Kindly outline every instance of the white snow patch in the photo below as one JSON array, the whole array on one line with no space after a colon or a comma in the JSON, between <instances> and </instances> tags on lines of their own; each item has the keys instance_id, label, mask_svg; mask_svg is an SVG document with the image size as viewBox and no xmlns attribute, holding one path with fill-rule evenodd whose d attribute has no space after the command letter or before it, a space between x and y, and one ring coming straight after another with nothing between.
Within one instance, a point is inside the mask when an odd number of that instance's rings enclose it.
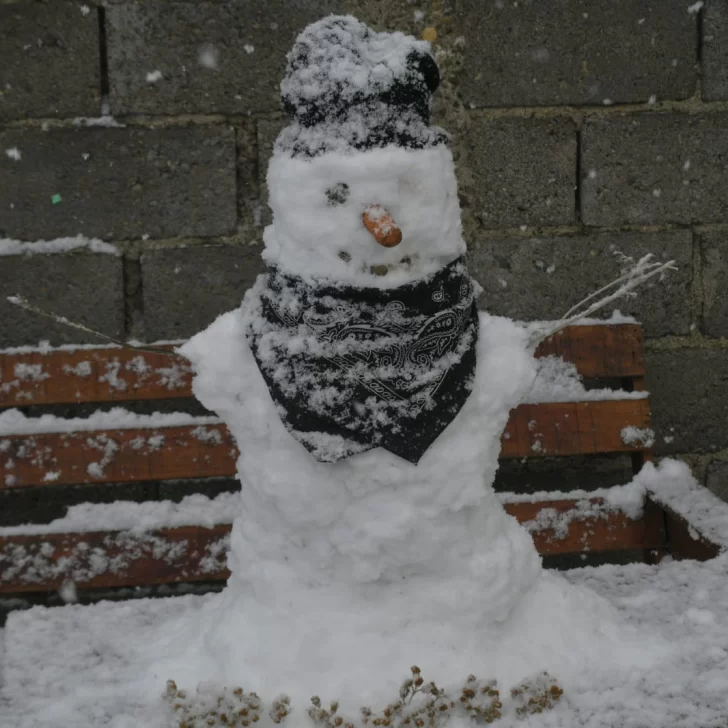
<instances>
[{"instance_id":1,"label":"white snow patch","mask_svg":"<svg viewBox=\"0 0 728 728\"><path fill-rule=\"evenodd\" d=\"M91 352L100 350L117 349L122 350L123 346L112 344L66 344L58 346L51 346L48 341L41 341L38 345L32 346L28 345L12 347L8 347L0 349L0 354L42 354L46 355L60 351L70 352L81 351L87 351ZM177 347L185 343L185 340L178 340L160 340L148 343L152 346L170 346ZM129 340L128 344L134 346L146 346L146 343L136 340Z\"/></svg>"},{"instance_id":2,"label":"white snow patch","mask_svg":"<svg viewBox=\"0 0 728 728\"><path fill-rule=\"evenodd\" d=\"M704 6L704 0L698 0L698 1L688 6L687 11L690 14L697 14Z\"/></svg>"},{"instance_id":3,"label":"white snow patch","mask_svg":"<svg viewBox=\"0 0 728 728\"><path fill-rule=\"evenodd\" d=\"M44 381L50 377L49 373L44 372L42 364L29 364L20 362L14 365L14 376L21 381Z\"/></svg>"},{"instance_id":4,"label":"white snow patch","mask_svg":"<svg viewBox=\"0 0 728 728\"><path fill-rule=\"evenodd\" d=\"M706 488L697 483L689 468L684 462L666 458L656 467L651 463L647 463L636 477L635 481L646 487L656 501L668 507L684 518L693 529L710 541L721 546L722 550L728 550L728 504L720 499Z\"/></svg>"},{"instance_id":5,"label":"white snow patch","mask_svg":"<svg viewBox=\"0 0 728 728\"><path fill-rule=\"evenodd\" d=\"M90 11L90 10L89 6L84 4L79 7L80 10L83 16L85 16L89 15Z\"/></svg>"},{"instance_id":6,"label":"white snow patch","mask_svg":"<svg viewBox=\"0 0 728 728\"><path fill-rule=\"evenodd\" d=\"M118 128L125 128L126 125L117 121L114 117L105 113L98 117L78 117L74 118L72 123L76 126L87 127Z\"/></svg>"},{"instance_id":7,"label":"white snow patch","mask_svg":"<svg viewBox=\"0 0 728 728\"><path fill-rule=\"evenodd\" d=\"M20 161L22 157L20 150L16 147L12 147L5 150L6 156L12 160L16 161Z\"/></svg>"},{"instance_id":8,"label":"white snow patch","mask_svg":"<svg viewBox=\"0 0 728 728\"><path fill-rule=\"evenodd\" d=\"M61 586L59 590L59 595L65 604L75 604L78 600L77 590L75 582L71 580L66 580Z\"/></svg>"},{"instance_id":9,"label":"white snow patch","mask_svg":"<svg viewBox=\"0 0 728 728\"><path fill-rule=\"evenodd\" d=\"M649 428L639 428L635 426L627 426L621 430L621 438L624 443L631 446L635 446L649 448L654 444L655 434L653 430Z\"/></svg>"},{"instance_id":10,"label":"white snow patch","mask_svg":"<svg viewBox=\"0 0 728 728\"><path fill-rule=\"evenodd\" d=\"M250 54L254 53L255 49L254 45L248 44L244 44L243 49L244 47L245 52L250 55Z\"/></svg>"},{"instance_id":11,"label":"white snow patch","mask_svg":"<svg viewBox=\"0 0 728 728\"><path fill-rule=\"evenodd\" d=\"M85 248L92 252L112 255L120 257L122 252L115 246L98 239L78 235L74 237L62 238L47 241L25 242L0 237L0 256L45 254L59 254Z\"/></svg>"},{"instance_id":12,"label":"white snow patch","mask_svg":"<svg viewBox=\"0 0 728 728\"><path fill-rule=\"evenodd\" d=\"M212 416L193 416L186 413L156 413L149 415L140 415L118 407L105 412L96 412L87 418L63 418L48 414L35 418L28 417L15 408L0 413L0 436L51 433L70 433L82 431L147 428L158 428L194 425L220 424L219 418Z\"/></svg>"},{"instance_id":13,"label":"white snow patch","mask_svg":"<svg viewBox=\"0 0 728 728\"><path fill-rule=\"evenodd\" d=\"M92 372L92 366L91 361L85 360L74 366L66 365L63 366L63 371L67 374L84 378L90 376Z\"/></svg>"},{"instance_id":14,"label":"white snow patch","mask_svg":"<svg viewBox=\"0 0 728 728\"><path fill-rule=\"evenodd\" d=\"M147 83L155 83L163 79L163 75L161 71L157 70L146 72L146 79Z\"/></svg>"},{"instance_id":15,"label":"white snow patch","mask_svg":"<svg viewBox=\"0 0 728 728\"><path fill-rule=\"evenodd\" d=\"M27 524L16 526L0 527L0 537L27 534L32 535L97 531L127 531L138 534L159 529L190 525L209 526L230 523L240 508L240 493L223 493L213 499L197 494L185 497L178 504L171 501L152 501L140 503L121 501L105 504L84 503L69 507L66 516L46 524Z\"/></svg>"},{"instance_id":16,"label":"white snow patch","mask_svg":"<svg viewBox=\"0 0 728 728\"><path fill-rule=\"evenodd\" d=\"M220 53L218 49L211 43L206 43L199 48L198 53L198 63L205 68L212 69L216 69L219 63Z\"/></svg>"}]
</instances>

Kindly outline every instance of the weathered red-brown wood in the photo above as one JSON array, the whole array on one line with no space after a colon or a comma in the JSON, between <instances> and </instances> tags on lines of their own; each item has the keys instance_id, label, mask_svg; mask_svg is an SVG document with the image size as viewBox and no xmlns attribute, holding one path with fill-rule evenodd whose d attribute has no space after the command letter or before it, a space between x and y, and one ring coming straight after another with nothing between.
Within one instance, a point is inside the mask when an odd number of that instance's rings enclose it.
<instances>
[{"instance_id":1,"label":"weathered red-brown wood","mask_svg":"<svg viewBox=\"0 0 728 728\"><path fill-rule=\"evenodd\" d=\"M644 376L645 368L642 328L636 324L619 324L613 325L574 326L562 330L540 344L536 352L536 357L557 356L574 364L581 375L587 378L618 378Z\"/></svg>"},{"instance_id":2,"label":"weathered red-brown wood","mask_svg":"<svg viewBox=\"0 0 728 728\"><path fill-rule=\"evenodd\" d=\"M639 549L663 549L666 542L663 517L660 509L652 503L646 503L642 519L634 520L622 512L605 508L601 498L592 498L587 501L576 501L571 499L530 503L508 503L504 506L507 512L529 528L538 552L543 555ZM595 510L594 516L589 512Z\"/></svg>"},{"instance_id":3,"label":"weathered red-brown wood","mask_svg":"<svg viewBox=\"0 0 728 728\"><path fill-rule=\"evenodd\" d=\"M230 524L220 524L210 528L194 526L165 529L139 534L124 532L101 532L0 536L0 594L56 590L67 580L71 580L80 588L104 588L200 581L224 580L229 576L225 566ZM504 508L528 528L540 553L544 555L662 547L665 541L661 511L652 503L641 520L632 520L620 512L605 510L594 515L584 515L584 503L572 500L531 503L509 503ZM565 518L567 527L560 529L554 519ZM600 507L601 501L595 498L589 501L590 505Z\"/></svg>"},{"instance_id":4,"label":"weathered red-brown wood","mask_svg":"<svg viewBox=\"0 0 728 728\"><path fill-rule=\"evenodd\" d=\"M32 592L56 590L67 581L72 581L80 588L104 588L227 579L226 562L230 524L221 524L213 527L187 526L136 534L129 532L103 532L69 533L0 537L0 593Z\"/></svg>"},{"instance_id":5,"label":"weathered red-brown wood","mask_svg":"<svg viewBox=\"0 0 728 728\"><path fill-rule=\"evenodd\" d=\"M184 357L117 347L70 350L51 350L47 353L0 354L0 408L47 404L163 399L191 396L191 366Z\"/></svg>"},{"instance_id":6,"label":"weathered red-brown wood","mask_svg":"<svg viewBox=\"0 0 728 728\"><path fill-rule=\"evenodd\" d=\"M633 426L641 429L650 428L650 407L647 399L578 402L527 404L519 405L512 413L502 438L501 458L511 458L625 452L634 452L643 449L639 443L626 444L621 436L624 427Z\"/></svg>"},{"instance_id":7,"label":"weathered red-brown wood","mask_svg":"<svg viewBox=\"0 0 728 728\"><path fill-rule=\"evenodd\" d=\"M234 475L237 452L233 439L223 424L208 425L25 435L0 438L0 488L114 482L127 482L181 478L196 478Z\"/></svg>"},{"instance_id":8,"label":"weathered red-brown wood","mask_svg":"<svg viewBox=\"0 0 728 728\"><path fill-rule=\"evenodd\" d=\"M182 357L116 347L100 348L9 354L0 354L0 408L34 405L162 399L191 396L189 363ZM645 372L641 330L639 325L625 325L570 326L539 345L535 356L560 356L575 365L582 376L593 378L642 376Z\"/></svg>"},{"instance_id":9,"label":"weathered red-brown wood","mask_svg":"<svg viewBox=\"0 0 728 728\"><path fill-rule=\"evenodd\" d=\"M234 475L237 452L233 439L224 425L213 425L22 435L0 437L0 488L57 485L212 477ZM621 437L622 428L630 425L642 428L649 426L649 408L647 400L607 401L521 405L513 411L502 439L502 458L556 456L584 453L631 452L639 450L638 446L625 444Z\"/></svg>"}]
</instances>

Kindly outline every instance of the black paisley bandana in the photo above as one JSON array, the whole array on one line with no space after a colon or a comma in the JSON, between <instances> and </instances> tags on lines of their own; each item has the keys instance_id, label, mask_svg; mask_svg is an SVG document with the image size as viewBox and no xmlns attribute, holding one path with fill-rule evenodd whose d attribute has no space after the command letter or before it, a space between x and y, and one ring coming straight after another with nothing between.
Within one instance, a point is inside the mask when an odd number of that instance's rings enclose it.
<instances>
[{"instance_id":1,"label":"black paisley bandana","mask_svg":"<svg viewBox=\"0 0 728 728\"><path fill-rule=\"evenodd\" d=\"M475 370L478 321L473 286L462 258L457 260L423 281L388 290L347 287L316 287L274 269L255 286L259 293L247 299L249 344L285 426L319 461L332 462L379 446L415 464L460 411L469 395Z\"/></svg>"}]
</instances>

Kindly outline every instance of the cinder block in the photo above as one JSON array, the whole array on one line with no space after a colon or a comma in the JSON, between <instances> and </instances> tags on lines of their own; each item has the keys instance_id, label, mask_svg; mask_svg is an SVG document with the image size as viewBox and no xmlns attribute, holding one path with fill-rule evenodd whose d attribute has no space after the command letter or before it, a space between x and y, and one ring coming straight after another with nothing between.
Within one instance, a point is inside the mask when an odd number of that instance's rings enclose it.
<instances>
[{"instance_id":1,"label":"cinder block","mask_svg":"<svg viewBox=\"0 0 728 728\"><path fill-rule=\"evenodd\" d=\"M694 92L696 81L696 15L687 13L687 4L660 0L581 0L576 4L567 0L551 0L544 2L501 0L459 0L458 31L464 38L464 71L459 85L465 102L479 106L535 106L569 104L600 104L620 102L646 102L653 95L660 99L685 99Z\"/></svg>"},{"instance_id":2,"label":"cinder block","mask_svg":"<svg viewBox=\"0 0 728 728\"><path fill-rule=\"evenodd\" d=\"M724 161L728 156L728 114L722 111L700 114L672 113L647 113L588 119L583 128L580 178L582 220L589 225L603 225L716 222L728 221L725 191L728 184L728 168Z\"/></svg>"},{"instance_id":3,"label":"cinder block","mask_svg":"<svg viewBox=\"0 0 728 728\"><path fill-rule=\"evenodd\" d=\"M16 148L20 154L19 161L0 155L0 200L3 206L0 222L0 236L31 240L83 234L105 238L126 239L135 237L214 236L233 232L236 225L236 182L234 130L223 126L165 128L103 128L57 129L45 132L37 129L0 131L0 149Z\"/></svg>"},{"instance_id":4,"label":"cinder block","mask_svg":"<svg viewBox=\"0 0 728 728\"><path fill-rule=\"evenodd\" d=\"M728 502L728 461L720 460L714 460L708 466L706 484L709 490L724 501Z\"/></svg>"},{"instance_id":5,"label":"cinder block","mask_svg":"<svg viewBox=\"0 0 728 728\"><path fill-rule=\"evenodd\" d=\"M473 117L459 142L460 164L466 166L473 183L464 187L464 205L468 205L476 218L485 228L572 224L575 219L576 156L577 150L575 126L570 119L562 118L548 120L514 118L490 120Z\"/></svg>"},{"instance_id":6,"label":"cinder block","mask_svg":"<svg viewBox=\"0 0 728 728\"><path fill-rule=\"evenodd\" d=\"M96 7L78 2L60 2L49 3L26 3L0 4L0 120L40 117L81 116L97 116L100 110L100 54L98 14Z\"/></svg>"},{"instance_id":7,"label":"cinder block","mask_svg":"<svg viewBox=\"0 0 728 728\"><path fill-rule=\"evenodd\" d=\"M265 0L234 0L225 2L123 2L109 6L107 16L111 107L114 114L241 113L276 111L280 108L279 85L285 65L285 57L297 35L307 24L341 8L344 3L333 0Z\"/></svg>"},{"instance_id":8,"label":"cinder block","mask_svg":"<svg viewBox=\"0 0 728 728\"><path fill-rule=\"evenodd\" d=\"M536 238L511 238L481 239L470 245L469 258L470 272L484 288L478 304L488 312L521 320L558 319L575 304L619 275L621 267L616 251L637 259L650 252L655 253L658 259L676 259L678 270L667 275L663 281L651 281L639 290L636 298L616 300L602 315L609 315L615 308L643 322L647 336L688 334L690 326L690 287L692 279L692 236L688 230L656 233L628 233Z\"/></svg>"},{"instance_id":9,"label":"cinder block","mask_svg":"<svg viewBox=\"0 0 728 728\"><path fill-rule=\"evenodd\" d=\"M703 291L703 330L707 335L715 337L723 337L728 336L728 297L725 293L728 289L728 231L712 231L701 233L701 244Z\"/></svg>"},{"instance_id":10,"label":"cinder block","mask_svg":"<svg viewBox=\"0 0 728 728\"><path fill-rule=\"evenodd\" d=\"M121 258L106 254L74 253L66 255L59 254L27 256L17 255L0 257L0 347L37 344L42 340L49 340L52 344L77 343L104 343L91 335L57 324L42 316L27 312L9 303L5 298L19 293L43 309L71 319L112 337L123 337L124 308Z\"/></svg>"},{"instance_id":11,"label":"cinder block","mask_svg":"<svg viewBox=\"0 0 728 728\"><path fill-rule=\"evenodd\" d=\"M650 394L656 438L655 446L658 453L663 454L687 453L699 451L714 452L728 447L728 429L725 424L728 419L728 358L724 349L666 349L648 351L646 356L647 376L646 384Z\"/></svg>"},{"instance_id":12,"label":"cinder block","mask_svg":"<svg viewBox=\"0 0 728 728\"><path fill-rule=\"evenodd\" d=\"M704 15L702 27L702 54L703 76L702 91L704 99L711 101L728 99L728 4L723 0L707 0L703 11Z\"/></svg>"},{"instance_id":13,"label":"cinder block","mask_svg":"<svg viewBox=\"0 0 728 728\"><path fill-rule=\"evenodd\" d=\"M148 341L189 337L206 327L220 314L236 308L241 304L244 293L263 269L259 248L242 245L220 245L212 246L194 245L185 247L167 247L145 252L141 260L142 266L144 314L144 335Z\"/></svg>"}]
</instances>

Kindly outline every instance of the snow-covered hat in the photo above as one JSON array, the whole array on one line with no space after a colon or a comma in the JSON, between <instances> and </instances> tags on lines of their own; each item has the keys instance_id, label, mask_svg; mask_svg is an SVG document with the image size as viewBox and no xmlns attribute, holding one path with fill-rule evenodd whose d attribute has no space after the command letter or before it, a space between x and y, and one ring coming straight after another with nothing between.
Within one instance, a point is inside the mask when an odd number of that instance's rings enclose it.
<instances>
[{"instance_id":1,"label":"snow-covered hat","mask_svg":"<svg viewBox=\"0 0 728 728\"><path fill-rule=\"evenodd\" d=\"M360 149L385 146L389 144L421 148L444 142L446 138L442 132L429 127L432 95L439 85L439 71L429 43L401 33L376 32L352 16L331 15L306 27L287 56L287 69L280 87L284 108L293 118L297 128L284 135L283 146L295 154L315 154L330 148L332 140ZM327 143L323 135L331 137Z\"/></svg>"}]
</instances>

